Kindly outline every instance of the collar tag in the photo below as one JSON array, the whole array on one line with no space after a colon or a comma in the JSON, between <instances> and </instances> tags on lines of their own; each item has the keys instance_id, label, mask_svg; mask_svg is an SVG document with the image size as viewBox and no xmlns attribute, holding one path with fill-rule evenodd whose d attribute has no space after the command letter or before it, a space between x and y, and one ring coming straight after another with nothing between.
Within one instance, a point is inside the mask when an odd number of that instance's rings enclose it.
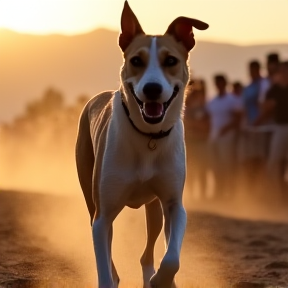
<instances>
[{"instance_id":1,"label":"collar tag","mask_svg":"<svg viewBox=\"0 0 288 288\"><path fill-rule=\"evenodd\" d=\"M157 140L152 137L151 137L148 143L148 148L152 151L156 149L157 147Z\"/></svg>"}]
</instances>

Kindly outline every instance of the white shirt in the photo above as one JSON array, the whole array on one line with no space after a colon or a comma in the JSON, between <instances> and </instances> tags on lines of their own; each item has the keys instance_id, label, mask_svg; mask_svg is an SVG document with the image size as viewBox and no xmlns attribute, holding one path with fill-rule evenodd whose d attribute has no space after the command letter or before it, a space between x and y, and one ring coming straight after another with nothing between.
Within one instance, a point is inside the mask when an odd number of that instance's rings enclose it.
<instances>
[{"instance_id":1,"label":"white shirt","mask_svg":"<svg viewBox=\"0 0 288 288\"><path fill-rule=\"evenodd\" d=\"M214 140L218 138L220 133L221 129L232 121L234 112L241 112L243 109L243 105L241 99L231 94L228 93L221 97L217 96L207 103L207 110L210 116L210 140Z\"/></svg>"},{"instance_id":2,"label":"white shirt","mask_svg":"<svg viewBox=\"0 0 288 288\"><path fill-rule=\"evenodd\" d=\"M269 78L262 78L261 82L260 83L260 88L259 97L258 99L259 103L263 103L266 99L266 94L269 89L271 85L271 82Z\"/></svg>"}]
</instances>

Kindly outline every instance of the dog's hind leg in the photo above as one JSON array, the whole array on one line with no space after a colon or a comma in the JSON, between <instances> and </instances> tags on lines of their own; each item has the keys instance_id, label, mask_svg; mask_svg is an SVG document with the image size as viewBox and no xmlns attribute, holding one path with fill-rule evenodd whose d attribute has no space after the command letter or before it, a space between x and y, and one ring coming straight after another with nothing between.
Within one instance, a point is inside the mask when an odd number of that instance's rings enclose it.
<instances>
[{"instance_id":1,"label":"dog's hind leg","mask_svg":"<svg viewBox=\"0 0 288 288\"><path fill-rule=\"evenodd\" d=\"M90 134L90 126L88 116L88 111L86 107L85 107L80 118L76 146L76 162L79 181L85 198L86 203L90 216L90 222L92 225L92 220L94 216L95 212L95 206L93 202L92 195L92 182L94 162L94 156L93 147Z\"/></svg>"},{"instance_id":2,"label":"dog's hind leg","mask_svg":"<svg viewBox=\"0 0 288 288\"><path fill-rule=\"evenodd\" d=\"M154 266L154 249L155 243L161 231L163 224L163 217L161 205L158 198L145 205L146 218L147 232L147 241L146 246L140 261L141 265L142 265L144 288L150 288L150 278L154 275L155 271Z\"/></svg>"}]
</instances>

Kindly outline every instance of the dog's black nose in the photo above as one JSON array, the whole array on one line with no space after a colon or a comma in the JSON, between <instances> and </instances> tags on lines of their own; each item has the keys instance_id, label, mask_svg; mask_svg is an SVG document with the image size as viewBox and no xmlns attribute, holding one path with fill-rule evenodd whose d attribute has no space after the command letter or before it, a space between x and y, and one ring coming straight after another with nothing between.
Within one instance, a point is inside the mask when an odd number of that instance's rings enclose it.
<instances>
[{"instance_id":1,"label":"dog's black nose","mask_svg":"<svg viewBox=\"0 0 288 288\"><path fill-rule=\"evenodd\" d=\"M155 100L159 99L162 92L162 86L160 84L152 82L145 84L143 91L148 100Z\"/></svg>"}]
</instances>

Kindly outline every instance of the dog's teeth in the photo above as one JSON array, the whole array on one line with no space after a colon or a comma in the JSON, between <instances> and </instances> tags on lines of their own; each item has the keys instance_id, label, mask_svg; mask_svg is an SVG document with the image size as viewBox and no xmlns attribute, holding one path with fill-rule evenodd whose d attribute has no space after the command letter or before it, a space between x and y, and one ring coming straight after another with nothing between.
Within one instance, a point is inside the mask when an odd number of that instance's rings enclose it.
<instances>
[{"instance_id":1,"label":"dog's teeth","mask_svg":"<svg viewBox=\"0 0 288 288\"><path fill-rule=\"evenodd\" d=\"M147 102L149 103L144 103L143 109L144 115L150 118L157 118L162 116L164 109L163 104L156 102Z\"/></svg>"}]
</instances>

